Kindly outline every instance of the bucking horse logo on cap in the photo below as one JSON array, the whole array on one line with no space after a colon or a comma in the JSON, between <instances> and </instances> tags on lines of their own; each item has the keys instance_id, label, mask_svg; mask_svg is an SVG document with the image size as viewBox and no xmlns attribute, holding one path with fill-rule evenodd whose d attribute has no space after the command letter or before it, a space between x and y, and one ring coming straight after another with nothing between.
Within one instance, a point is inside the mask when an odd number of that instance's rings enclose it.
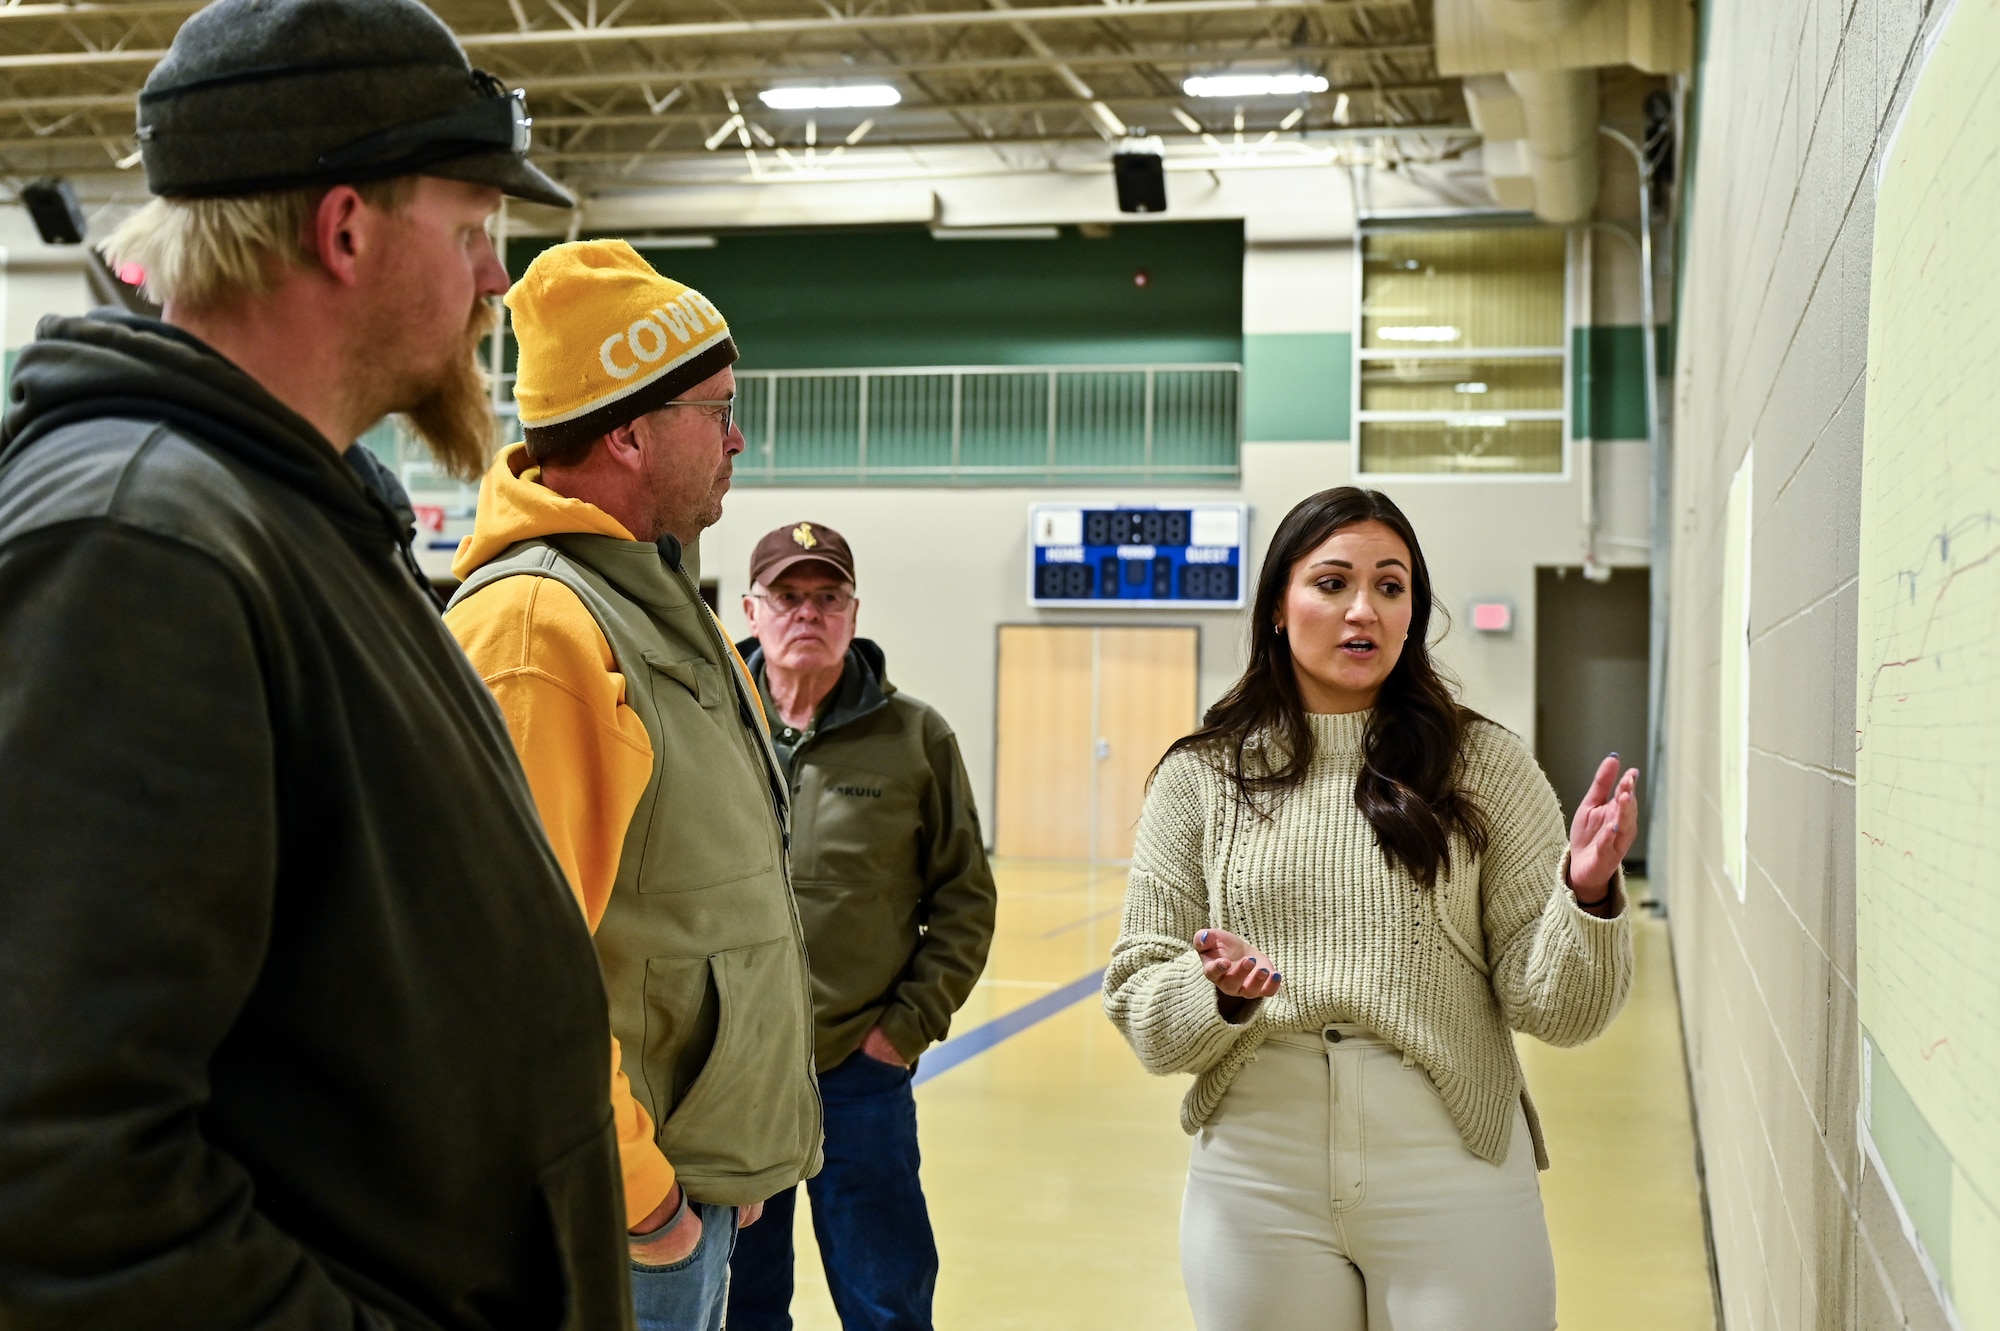
<instances>
[{"instance_id":1,"label":"bucking horse logo on cap","mask_svg":"<svg viewBox=\"0 0 2000 1331\"><path fill-rule=\"evenodd\" d=\"M795 543L802 548L809 549L817 547L819 541L810 524L802 522L791 532L791 536Z\"/></svg>"}]
</instances>

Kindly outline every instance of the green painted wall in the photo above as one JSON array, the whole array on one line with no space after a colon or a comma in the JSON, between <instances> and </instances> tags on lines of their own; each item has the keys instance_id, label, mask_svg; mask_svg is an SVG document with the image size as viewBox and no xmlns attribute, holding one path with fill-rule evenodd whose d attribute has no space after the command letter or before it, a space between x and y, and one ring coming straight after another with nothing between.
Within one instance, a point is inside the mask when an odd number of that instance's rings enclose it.
<instances>
[{"instance_id":1,"label":"green painted wall","mask_svg":"<svg viewBox=\"0 0 2000 1331\"><path fill-rule=\"evenodd\" d=\"M1248 334L1243 338L1245 440L1253 442L1347 441L1351 435L1352 377L1352 338L1350 333ZM1573 378L1573 437L1640 441L1646 437L1642 333L1638 326L1599 326L1573 330L1571 371ZM1662 329L1661 374L1670 373L1667 351L1668 331Z\"/></svg>"},{"instance_id":2,"label":"green painted wall","mask_svg":"<svg viewBox=\"0 0 2000 1331\"><path fill-rule=\"evenodd\" d=\"M1244 435L1247 442L1347 441L1351 433L1352 334L1333 333L1246 334L1243 339L1244 389Z\"/></svg>"},{"instance_id":3,"label":"green painted wall","mask_svg":"<svg viewBox=\"0 0 2000 1331\"><path fill-rule=\"evenodd\" d=\"M922 227L722 235L713 249L642 250L659 271L702 290L725 313L749 369L932 365L1223 362L1241 361L1243 230L1240 221L1119 226L1106 238L1088 239L1066 226L1055 240L939 241ZM509 266L517 274L552 240L511 244Z\"/></svg>"},{"instance_id":4,"label":"green painted wall","mask_svg":"<svg viewBox=\"0 0 2000 1331\"><path fill-rule=\"evenodd\" d=\"M1644 346L1641 326L1604 326L1572 329L1572 437L1581 439L1616 440L1643 440L1647 437L1644 384ZM1661 376L1670 377L1672 342L1670 330L1658 330L1657 351Z\"/></svg>"}]
</instances>

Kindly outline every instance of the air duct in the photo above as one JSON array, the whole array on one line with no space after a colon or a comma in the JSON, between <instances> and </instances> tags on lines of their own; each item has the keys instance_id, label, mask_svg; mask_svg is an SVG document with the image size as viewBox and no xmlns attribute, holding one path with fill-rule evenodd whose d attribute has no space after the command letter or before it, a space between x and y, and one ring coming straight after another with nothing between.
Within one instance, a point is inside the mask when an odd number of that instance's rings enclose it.
<instances>
[{"instance_id":1,"label":"air duct","mask_svg":"<svg viewBox=\"0 0 2000 1331\"><path fill-rule=\"evenodd\" d=\"M1485 139L1484 156L1489 185L1502 206L1529 208L1550 222L1569 223L1589 218L1598 190L1598 68L1628 64L1653 73L1683 72L1692 52L1691 8L1682 0L1438 0L1435 8L1439 73L1462 78L1468 110Z\"/></svg>"},{"instance_id":2,"label":"air duct","mask_svg":"<svg viewBox=\"0 0 2000 1331\"><path fill-rule=\"evenodd\" d=\"M1568 224L1588 219L1594 210L1599 186L1597 125L1600 112L1596 69L1547 71L1508 71L1506 79L1522 103L1529 172L1534 184L1536 214L1549 222Z\"/></svg>"}]
</instances>

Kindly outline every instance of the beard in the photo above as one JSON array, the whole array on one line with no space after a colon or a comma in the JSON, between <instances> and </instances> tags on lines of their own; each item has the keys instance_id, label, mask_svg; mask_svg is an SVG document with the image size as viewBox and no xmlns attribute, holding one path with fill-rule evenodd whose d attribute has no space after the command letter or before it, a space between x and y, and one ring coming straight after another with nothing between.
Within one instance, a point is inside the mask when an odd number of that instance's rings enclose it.
<instances>
[{"instance_id":1,"label":"beard","mask_svg":"<svg viewBox=\"0 0 2000 1331\"><path fill-rule=\"evenodd\" d=\"M481 476L497 443L497 425L489 386L478 362L482 343L498 325L497 314L491 302L477 301L469 317L461 352L450 357L426 381L407 384L406 401L397 407L443 471L460 480L475 481Z\"/></svg>"}]
</instances>

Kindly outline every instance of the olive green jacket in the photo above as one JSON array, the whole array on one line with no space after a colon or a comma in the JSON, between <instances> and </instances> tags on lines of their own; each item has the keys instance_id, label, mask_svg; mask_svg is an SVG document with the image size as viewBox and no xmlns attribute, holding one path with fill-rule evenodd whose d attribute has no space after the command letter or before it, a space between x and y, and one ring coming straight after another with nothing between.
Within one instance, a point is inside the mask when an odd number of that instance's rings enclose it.
<instances>
[{"instance_id":1,"label":"olive green jacket","mask_svg":"<svg viewBox=\"0 0 2000 1331\"><path fill-rule=\"evenodd\" d=\"M802 931L788 880L786 845L787 789L754 692L670 537L656 545L579 532L525 540L471 574L454 597L454 605L503 577L540 576L558 580L575 592L602 630L626 682L625 700L643 722L654 756L654 773L630 821L612 891L595 939L627 1079L656 1124L658 1143L688 1194L700 1202L740 1205L761 1201L818 1172L822 1119L809 1047L812 1025Z\"/></svg>"},{"instance_id":2,"label":"olive green jacket","mask_svg":"<svg viewBox=\"0 0 2000 1331\"><path fill-rule=\"evenodd\" d=\"M808 946L816 1023L816 1065L822 1073L848 1058L877 1024L904 1059L912 1061L945 1035L984 967L994 929L996 894L972 795L953 732L938 712L887 682L882 651L861 638L850 648L842 680L796 747L789 765L794 819L791 851L793 884ZM761 653L752 639L748 659L776 726Z\"/></svg>"}]
</instances>

